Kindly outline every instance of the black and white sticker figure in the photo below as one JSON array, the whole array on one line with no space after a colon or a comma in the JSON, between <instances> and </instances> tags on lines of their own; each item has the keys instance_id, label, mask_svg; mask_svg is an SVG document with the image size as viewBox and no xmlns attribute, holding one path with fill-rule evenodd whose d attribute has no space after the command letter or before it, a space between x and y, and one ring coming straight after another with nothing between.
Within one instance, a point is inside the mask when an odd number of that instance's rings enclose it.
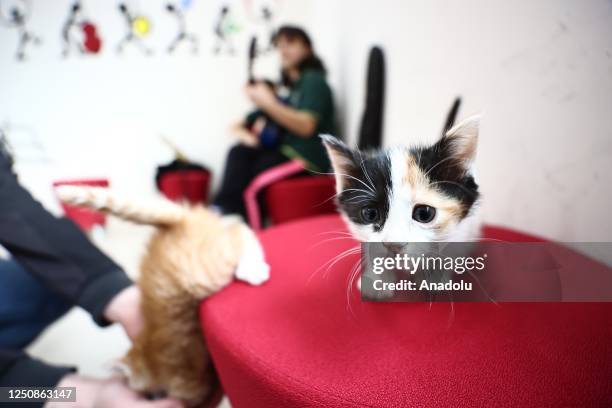
<instances>
[{"instance_id":1,"label":"black and white sticker figure","mask_svg":"<svg viewBox=\"0 0 612 408\"><path fill-rule=\"evenodd\" d=\"M167 11L174 16L178 24L178 30L176 35L168 47L168 53L171 54L175 51L180 44L185 43L190 44L192 54L197 54L199 47L199 41L197 35L187 32L184 5L179 6L169 2L166 6Z\"/></svg>"},{"instance_id":2,"label":"black and white sticker figure","mask_svg":"<svg viewBox=\"0 0 612 408\"><path fill-rule=\"evenodd\" d=\"M262 47L259 51L261 53L266 53L272 51L274 47L275 26L274 25L274 15L272 9L267 6L263 6L261 11L262 15L262 23L266 29L267 38Z\"/></svg>"},{"instance_id":3,"label":"black and white sticker figure","mask_svg":"<svg viewBox=\"0 0 612 408\"><path fill-rule=\"evenodd\" d=\"M63 45L62 54L66 59L73 51L79 54L95 54L99 52L102 46L102 42L98 34L96 25L83 16L83 14L81 2L78 1L71 5L66 21L62 27L62 37Z\"/></svg>"},{"instance_id":4,"label":"black and white sticker figure","mask_svg":"<svg viewBox=\"0 0 612 408\"><path fill-rule=\"evenodd\" d=\"M225 4L221 8L217 19L214 26L215 44L213 51L216 55L225 52L230 55L235 55L235 50L232 39L237 32L238 34L239 28L235 22L229 5Z\"/></svg>"},{"instance_id":5,"label":"black and white sticker figure","mask_svg":"<svg viewBox=\"0 0 612 408\"><path fill-rule=\"evenodd\" d=\"M30 16L32 7L29 0L0 0L0 22L5 26L15 29L18 33L18 43L16 51L16 56L17 60L22 61L26 59L26 51L29 44L37 46L41 44L42 40L27 28L26 24Z\"/></svg>"},{"instance_id":6,"label":"black and white sticker figure","mask_svg":"<svg viewBox=\"0 0 612 408\"><path fill-rule=\"evenodd\" d=\"M154 52L145 45L143 40L150 34L151 28L151 23L149 19L143 15L133 14L127 4L121 3L119 6L119 10L126 24L126 34L119 43L117 47L117 53L123 53L126 45L133 44L146 55L150 55Z\"/></svg>"},{"instance_id":7,"label":"black and white sticker figure","mask_svg":"<svg viewBox=\"0 0 612 408\"><path fill-rule=\"evenodd\" d=\"M257 54L262 55L271 52L274 48L274 37L276 33L276 17L281 6L280 0L244 0L246 13L251 23L253 33L257 38L258 47Z\"/></svg>"}]
</instances>

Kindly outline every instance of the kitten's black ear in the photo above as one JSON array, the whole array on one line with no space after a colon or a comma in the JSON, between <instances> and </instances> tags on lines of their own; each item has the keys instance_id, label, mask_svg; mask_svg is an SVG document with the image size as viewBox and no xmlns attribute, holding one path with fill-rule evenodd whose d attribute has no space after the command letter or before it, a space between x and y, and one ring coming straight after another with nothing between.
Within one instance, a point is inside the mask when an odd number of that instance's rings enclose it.
<instances>
[{"instance_id":1,"label":"kitten's black ear","mask_svg":"<svg viewBox=\"0 0 612 408\"><path fill-rule=\"evenodd\" d=\"M343 191L345 180L347 175L351 176L354 172L356 168L356 164L353 151L339 139L330 135L319 135L325 147L333 169L336 180L336 188L337 192Z\"/></svg>"},{"instance_id":2,"label":"kitten's black ear","mask_svg":"<svg viewBox=\"0 0 612 408\"><path fill-rule=\"evenodd\" d=\"M469 168L476 156L477 147L480 124L480 115L474 115L462 121L448 130L438 143L447 156L453 157L465 168Z\"/></svg>"}]
</instances>

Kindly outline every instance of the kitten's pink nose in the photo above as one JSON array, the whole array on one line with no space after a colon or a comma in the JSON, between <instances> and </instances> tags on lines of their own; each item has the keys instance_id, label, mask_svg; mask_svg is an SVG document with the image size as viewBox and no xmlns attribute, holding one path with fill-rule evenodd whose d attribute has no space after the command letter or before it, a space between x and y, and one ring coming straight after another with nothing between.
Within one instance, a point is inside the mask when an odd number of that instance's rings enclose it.
<instances>
[{"instance_id":1,"label":"kitten's pink nose","mask_svg":"<svg viewBox=\"0 0 612 408\"><path fill-rule=\"evenodd\" d=\"M405 243L391 242L383 242L383 244L389 251L393 253L400 253L405 246Z\"/></svg>"}]
</instances>

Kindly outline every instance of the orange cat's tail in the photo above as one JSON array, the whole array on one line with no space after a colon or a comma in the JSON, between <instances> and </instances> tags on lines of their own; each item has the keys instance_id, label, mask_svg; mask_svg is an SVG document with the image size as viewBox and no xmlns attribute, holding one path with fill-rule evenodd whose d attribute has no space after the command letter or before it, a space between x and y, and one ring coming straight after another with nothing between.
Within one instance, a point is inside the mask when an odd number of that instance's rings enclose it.
<instances>
[{"instance_id":1,"label":"orange cat's tail","mask_svg":"<svg viewBox=\"0 0 612 408\"><path fill-rule=\"evenodd\" d=\"M93 209L112 214L123 219L131 221L135 223L151 225L168 226L181 222L184 218L185 214L185 209L178 205L166 200L160 200L156 202L146 202L119 196L114 193L109 189L100 187L78 186L64 185L57 187L56 191L61 201L71 205Z\"/></svg>"}]
</instances>

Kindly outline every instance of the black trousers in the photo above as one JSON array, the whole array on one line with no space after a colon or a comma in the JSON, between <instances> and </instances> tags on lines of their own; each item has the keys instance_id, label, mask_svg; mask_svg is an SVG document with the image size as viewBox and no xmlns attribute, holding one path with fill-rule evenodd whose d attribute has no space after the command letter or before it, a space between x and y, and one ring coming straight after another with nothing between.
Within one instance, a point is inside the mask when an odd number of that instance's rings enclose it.
<instances>
[{"instance_id":1,"label":"black trousers","mask_svg":"<svg viewBox=\"0 0 612 408\"><path fill-rule=\"evenodd\" d=\"M241 214L246 220L246 211L243 198L244 191L253 179L262 172L270 168L288 161L288 158L277 150L267 150L259 148L254 148L239 144L233 147L230 151L227 158L221 186L219 191L212 203L221 208L224 214Z\"/></svg>"}]
</instances>

